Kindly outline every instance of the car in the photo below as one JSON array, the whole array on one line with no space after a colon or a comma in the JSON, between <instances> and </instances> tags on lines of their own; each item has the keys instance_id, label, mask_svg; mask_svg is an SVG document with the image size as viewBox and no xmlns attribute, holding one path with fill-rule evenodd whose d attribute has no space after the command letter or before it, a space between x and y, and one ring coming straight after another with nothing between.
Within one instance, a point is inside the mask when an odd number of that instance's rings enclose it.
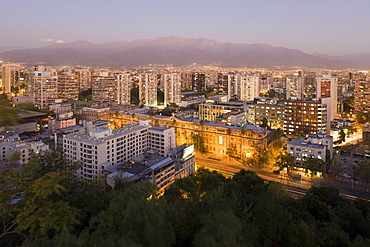
<instances>
[{"instance_id":1,"label":"car","mask_svg":"<svg viewBox=\"0 0 370 247\"><path fill-rule=\"evenodd\" d=\"M273 174L278 175L280 174L280 171L279 170L275 170L274 169Z\"/></svg>"}]
</instances>

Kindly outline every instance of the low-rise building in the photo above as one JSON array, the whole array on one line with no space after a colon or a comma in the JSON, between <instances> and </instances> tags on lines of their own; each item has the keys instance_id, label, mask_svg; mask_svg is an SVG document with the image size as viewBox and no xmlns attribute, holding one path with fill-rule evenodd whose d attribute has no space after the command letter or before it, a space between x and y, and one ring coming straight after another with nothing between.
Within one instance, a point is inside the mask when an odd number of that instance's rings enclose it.
<instances>
[{"instance_id":1,"label":"low-rise building","mask_svg":"<svg viewBox=\"0 0 370 247\"><path fill-rule=\"evenodd\" d=\"M128 161L122 162L103 169L106 176L106 181L108 185L114 188L115 182L119 179L125 182L134 183L142 181L148 181L157 187L159 193L163 193L168 186L174 182L175 174L175 160L169 157L161 156L156 151L152 150L147 150L141 155L135 157Z\"/></svg>"},{"instance_id":2,"label":"low-rise building","mask_svg":"<svg viewBox=\"0 0 370 247\"><path fill-rule=\"evenodd\" d=\"M247 124L247 119L246 112L242 111L235 111L227 113L226 113L216 119L216 123L238 126L243 126Z\"/></svg>"},{"instance_id":3,"label":"low-rise building","mask_svg":"<svg viewBox=\"0 0 370 247\"><path fill-rule=\"evenodd\" d=\"M194 145L183 144L179 146L170 151L170 157L174 159L175 161L175 178L183 178L193 174L195 170L195 159Z\"/></svg>"},{"instance_id":4,"label":"low-rise building","mask_svg":"<svg viewBox=\"0 0 370 247\"><path fill-rule=\"evenodd\" d=\"M243 102L220 102L218 103L212 103L200 104L199 107L199 119L213 122L216 121L216 118L222 116L223 114L235 111L241 111L245 112L247 111L247 107L245 103Z\"/></svg>"},{"instance_id":5,"label":"low-rise building","mask_svg":"<svg viewBox=\"0 0 370 247\"><path fill-rule=\"evenodd\" d=\"M1 163L6 164L13 163L17 165L27 164L32 154L37 154L41 152L45 151L49 149L49 146L41 141L36 141L38 142L6 142L0 143L0 147L1 157L0 156ZM13 157L17 160L11 161L10 160L11 156L16 155L17 153L17 157Z\"/></svg>"},{"instance_id":6,"label":"low-rise building","mask_svg":"<svg viewBox=\"0 0 370 247\"><path fill-rule=\"evenodd\" d=\"M312 134L305 137L295 139L288 143L287 148L288 151L295 159L296 166L302 167L302 163L309 157L319 158L325 162L327 161L327 153L326 155L327 149L330 154L330 160L333 156L333 137L325 134L322 131L317 134Z\"/></svg>"}]
</instances>

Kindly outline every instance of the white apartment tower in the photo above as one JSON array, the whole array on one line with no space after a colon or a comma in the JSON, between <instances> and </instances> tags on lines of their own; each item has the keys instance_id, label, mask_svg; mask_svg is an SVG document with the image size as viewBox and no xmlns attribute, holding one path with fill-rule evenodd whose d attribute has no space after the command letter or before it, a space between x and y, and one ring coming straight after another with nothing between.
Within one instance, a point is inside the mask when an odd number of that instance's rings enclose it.
<instances>
[{"instance_id":1,"label":"white apartment tower","mask_svg":"<svg viewBox=\"0 0 370 247\"><path fill-rule=\"evenodd\" d=\"M146 106L156 106L157 104L157 75L153 73L147 73L143 74L139 74L139 96L140 104Z\"/></svg>"},{"instance_id":2,"label":"white apartment tower","mask_svg":"<svg viewBox=\"0 0 370 247\"><path fill-rule=\"evenodd\" d=\"M181 100L181 89L180 74L176 73L172 73L170 74L165 74L163 75L164 85L164 105L167 106L167 104L172 103L179 104Z\"/></svg>"},{"instance_id":3,"label":"white apartment tower","mask_svg":"<svg viewBox=\"0 0 370 247\"><path fill-rule=\"evenodd\" d=\"M286 99L290 99L291 97L295 97L299 99L303 99L303 78L301 77L286 77Z\"/></svg>"},{"instance_id":4,"label":"white apartment tower","mask_svg":"<svg viewBox=\"0 0 370 247\"><path fill-rule=\"evenodd\" d=\"M167 129L149 126L148 121L141 121L141 125L133 124L128 125L121 129L114 130L108 129L101 129L93 131L85 135L72 134L68 135L63 138L63 150L70 161L81 161L82 167L77 171L77 175L81 178L87 180L99 180L104 179L103 170L108 167L118 163L128 161L133 158L144 153L148 149L156 150L161 155L168 156L170 152L175 146L175 133L174 129Z\"/></svg>"},{"instance_id":5,"label":"white apartment tower","mask_svg":"<svg viewBox=\"0 0 370 247\"><path fill-rule=\"evenodd\" d=\"M132 87L131 75L128 73L117 74L117 100L118 104L126 105L130 105L130 91Z\"/></svg>"},{"instance_id":6,"label":"white apartment tower","mask_svg":"<svg viewBox=\"0 0 370 247\"><path fill-rule=\"evenodd\" d=\"M8 93L15 93L19 91L20 83L20 65L18 64L3 64L2 69L2 88L3 92Z\"/></svg>"},{"instance_id":7,"label":"white apartment tower","mask_svg":"<svg viewBox=\"0 0 370 247\"><path fill-rule=\"evenodd\" d=\"M259 96L259 76L253 75L238 75L238 84L239 88L237 91L239 98L239 100L244 101L250 101L254 100L254 98Z\"/></svg>"},{"instance_id":8,"label":"white apartment tower","mask_svg":"<svg viewBox=\"0 0 370 247\"><path fill-rule=\"evenodd\" d=\"M32 73L30 83L30 96L35 97L35 106L41 109L48 109L51 104L55 103L55 101L58 97L57 88L58 77L56 71L52 70L48 71L45 71L44 67L40 66L37 70Z\"/></svg>"}]
</instances>

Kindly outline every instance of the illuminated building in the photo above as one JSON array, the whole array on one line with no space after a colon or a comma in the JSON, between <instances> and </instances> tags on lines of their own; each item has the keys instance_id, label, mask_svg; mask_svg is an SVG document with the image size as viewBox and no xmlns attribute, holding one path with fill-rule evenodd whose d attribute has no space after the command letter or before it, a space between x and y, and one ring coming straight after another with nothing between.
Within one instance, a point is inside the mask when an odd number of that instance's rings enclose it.
<instances>
[{"instance_id":1,"label":"illuminated building","mask_svg":"<svg viewBox=\"0 0 370 247\"><path fill-rule=\"evenodd\" d=\"M157 74L151 73L147 73L143 74L139 74L139 97L140 105L149 106L156 106L157 104Z\"/></svg>"},{"instance_id":2,"label":"illuminated building","mask_svg":"<svg viewBox=\"0 0 370 247\"><path fill-rule=\"evenodd\" d=\"M263 122L263 120L265 117L267 121L269 126L274 129L284 129L284 104L278 104L277 100L266 98L261 98L255 98L256 102L254 105L254 120L253 124L257 125L261 125Z\"/></svg>"},{"instance_id":3,"label":"illuminated building","mask_svg":"<svg viewBox=\"0 0 370 247\"><path fill-rule=\"evenodd\" d=\"M58 75L57 90L58 88L58 98L63 100L64 101L70 99L74 100L78 100L78 94L80 89L79 82L79 76L73 71L60 71Z\"/></svg>"},{"instance_id":4,"label":"illuminated building","mask_svg":"<svg viewBox=\"0 0 370 247\"><path fill-rule=\"evenodd\" d=\"M295 97L299 99L303 99L303 78L301 77L287 77L286 80L286 99L290 99L291 97Z\"/></svg>"},{"instance_id":5,"label":"illuminated building","mask_svg":"<svg viewBox=\"0 0 370 247\"><path fill-rule=\"evenodd\" d=\"M56 102L54 100L58 99L57 86L58 78L56 70L50 70L46 71L45 67L39 66L34 69L36 70L31 74L30 83L30 96L35 97L35 106L41 109L49 109L49 106Z\"/></svg>"},{"instance_id":6,"label":"illuminated building","mask_svg":"<svg viewBox=\"0 0 370 247\"><path fill-rule=\"evenodd\" d=\"M117 76L115 75L109 75L108 72L100 72L99 75L95 76L92 77L92 97L93 101L102 102L112 102L117 100Z\"/></svg>"},{"instance_id":7,"label":"illuminated building","mask_svg":"<svg viewBox=\"0 0 370 247\"><path fill-rule=\"evenodd\" d=\"M164 74L163 76L164 84L163 82L164 92L164 106L166 106L171 103L179 104L181 101L181 84L179 80L181 76L177 73L172 73L170 74Z\"/></svg>"},{"instance_id":8,"label":"illuminated building","mask_svg":"<svg viewBox=\"0 0 370 247\"><path fill-rule=\"evenodd\" d=\"M318 133L319 130L323 130L327 134L328 128L328 120L329 122L327 114L328 101L324 99L321 99L317 101L291 99L284 102L284 130L285 134L291 135L295 135L301 132L305 134L313 134Z\"/></svg>"},{"instance_id":9,"label":"illuminated building","mask_svg":"<svg viewBox=\"0 0 370 247\"><path fill-rule=\"evenodd\" d=\"M206 75L203 73L198 72L194 72L192 75L191 80L192 90L198 92L206 91Z\"/></svg>"},{"instance_id":10,"label":"illuminated building","mask_svg":"<svg viewBox=\"0 0 370 247\"><path fill-rule=\"evenodd\" d=\"M18 64L3 64L2 67L2 88L3 92L8 93L18 93L20 89L20 65Z\"/></svg>"},{"instance_id":11,"label":"illuminated building","mask_svg":"<svg viewBox=\"0 0 370 247\"><path fill-rule=\"evenodd\" d=\"M287 144L287 149L289 153L294 157L296 166L302 166L302 164L308 157L312 157L320 159L326 162L326 155L327 149L330 153L330 158L334 157L333 156L333 137L323 134L323 131L320 130L318 134L313 134L293 140Z\"/></svg>"},{"instance_id":12,"label":"illuminated building","mask_svg":"<svg viewBox=\"0 0 370 247\"><path fill-rule=\"evenodd\" d=\"M240 111L247 112L247 105L243 102L221 102L217 103L212 103L200 104L199 107L199 119L209 121L216 121L216 118L222 116L223 114L228 113L234 111Z\"/></svg>"},{"instance_id":13,"label":"illuminated building","mask_svg":"<svg viewBox=\"0 0 370 247\"><path fill-rule=\"evenodd\" d=\"M132 86L131 75L128 73L124 73L122 74L118 74L117 77L117 100L118 104L126 105L130 105L130 91L133 85Z\"/></svg>"},{"instance_id":14,"label":"illuminated building","mask_svg":"<svg viewBox=\"0 0 370 247\"><path fill-rule=\"evenodd\" d=\"M249 101L259 96L259 91L260 93L259 86L259 77L255 75L252 76L248 75L237 75L238 80L238 84L237 95L239 100L242 101Z\"/></svg>"},{"instance_id":15,"label":"illuminated building","mask_svg":"<svg viewBox=\"0 0 370 247\"><path fill-rule=\"evenodd\" d=\"M223 158L227 157L226 152L227 148L234 144L237 150L237 153L241 155L241 157L250 155L257 151L267 147L267 130L258 126L250 125L246 125L242 127L236 126L230 126L222 124L212 123L196 119L190 119L174 116L170 117L158 116L150 116L136 113L135 120L133 120L131 114L122 112L121 111L119 116L113 117L113 121L117 121L117 124L121 122L125 124L129 123L133 121L137 122L140 120L148 120L151 126L160 126L166 128L175 128L176 132L176 142L178 146L184 143L194 144L196 151L200 149L205 150L211 155L220 156Z\"/></svg>"},{"instance_id":16,"label":"illuminated building","mask_svg":"<svg viewBox=\"0 0 370 247\"><path fill-rule=\"evenodd\" d=\"M63 139L63 150L70 161L81 161L83 165L77 172L78 177L88 180L98 180L105 179L103 172L104 169L118 163L126 162L135 157L142 154L149 149L153 149L163 156L168 156L170 151L175 147L175 133L174 129L167 129L156 127L150 127L146 121L141 121L140 125L131 123L123 128L115 130L107 129L102 129L94 130L84 135L74 134L67 135Z\"/></svg>"},{"instance_id":17,"label":"illuminated building","mask_svg":"<svg viewBox=\"0 0 370 247\"><path fill-rule=\"evenodd\" d=\"M337 118L337 106L338 96L337 98L338 92L338 79L330 76L329 75L325 75L322 77L318 77L314 80L316 80L316 97L317 99L321 99L330 98L329 104L328 107L328 117L330 121L336 118Z\"/></svg>"},{"instance_id":18,"label":"illuminated building","mask_svg":"<svg viewBox=\"0 0 370 247\"><path fill-rule=\"evenodd\" d=\"M356 114L365 113L370 113L370 78L363 75L362 76L358 75L354 78L354 85L355 83L354 92L354 113Z\"/></svg>"}]
</instances>

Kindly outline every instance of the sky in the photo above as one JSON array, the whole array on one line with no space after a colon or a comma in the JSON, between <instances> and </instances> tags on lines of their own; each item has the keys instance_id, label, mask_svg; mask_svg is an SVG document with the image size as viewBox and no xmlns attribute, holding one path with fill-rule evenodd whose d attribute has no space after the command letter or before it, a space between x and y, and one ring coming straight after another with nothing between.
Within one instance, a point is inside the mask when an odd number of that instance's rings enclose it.
<instances>
[{"instance_id":1,"label":"sky","mask_svg":"<svg viewBox=\"0 0 370 247\"><path fill-rule=\"evenodd\" d=\"M330 55L342 55L350 53L370 53L370 0L207 0L62 0L10 0L1 2L0 17L0 51L13 48L36 48L51 44L84 40L97 44L121 40L131 41L139 39L148 39L160 37L173 36L184 38L207 38L220 42L243 43L260 43L297 49L310 53L318 52Z\"/></svg>"}]
</instances>

